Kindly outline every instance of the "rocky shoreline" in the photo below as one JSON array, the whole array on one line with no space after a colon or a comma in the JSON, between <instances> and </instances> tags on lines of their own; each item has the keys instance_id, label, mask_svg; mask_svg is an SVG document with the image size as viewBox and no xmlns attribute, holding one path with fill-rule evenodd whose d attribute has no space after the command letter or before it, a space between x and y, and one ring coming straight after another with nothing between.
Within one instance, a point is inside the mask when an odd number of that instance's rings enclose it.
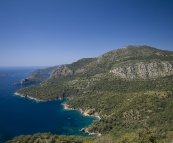
<instances>
[{"instance_id":1,"label":"rocky shoreline","mask_svg":"<svg viewBox=\"0 0 173 143\"><path fill-rule=\"evenodd\" d=\"M101 119L100 116L96 115L98 116L92 115L90 115L86 112L81 109L79 109L69 108L67 104L63 103L61 104L63 105L65 110L77 110L81 112L81 114L83 114L85 116L90 116L98 118L100 120Z\"/></svg>"},{"instance_id":2,"label":"rocky shoreline","mask_svg":"<svg viewBox=\"0 0 173 143\"><path fill-rule=\"evenodd\" d=\"M80 111L82 115L86 116L90 116L98 118L100 120L101 119L100 116L96 115L98 116L90 115L86 112L81 109L77 109L69 108L67 104L63 103L61 104L64 106L64 110L76 110ZM99 133L89 132L87 128L83 128L78 131L83 132L86 134L91 135L96 135L100 136L102 134Z\"/></svg>"},{"instance_id":3,"label":"rocky shoreline","mask_svg":"<svg viewBox=\"0 0 173 143\"><path fill-rule=\"evenodd\" d=\"M32 100L34 100L38 102L46 102L44 100L40 100L36 98L34 98L30 96L26 95L27 96L22 95L19 93L15 92L14 94L23 98L28 98Z\"/></svg>"},{"instance_id":4,"label":"rocky shoreline","mask_svg":"<svg viewBox=\"0 0 173 143\"><path fill-rule=\"evenodd\" d=\"M90 132L86 129L88 128L82 128L82 129L78 131L83 132L86 134L91 135L96 135L101 136L101 134L99 133Z\"/></svg>"}]
</instances>

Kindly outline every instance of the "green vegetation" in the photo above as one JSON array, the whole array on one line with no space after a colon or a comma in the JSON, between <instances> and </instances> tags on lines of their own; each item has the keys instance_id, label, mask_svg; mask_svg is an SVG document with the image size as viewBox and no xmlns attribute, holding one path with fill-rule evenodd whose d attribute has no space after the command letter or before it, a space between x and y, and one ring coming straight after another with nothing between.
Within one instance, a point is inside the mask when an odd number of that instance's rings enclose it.
<instances>
[{"instance_id":1,"label":"green vegetation","mask_svg":"<svg viewBox=\"0 0 173 143\"><path fill-rule=\"evenodd\" d=\"M91 132L102 133L101 137L90 139L91 138L74 137L75 139L81 138L81 142L108 143L140 143L150 143L171 142L173 138L171 134L173 131L173 113L172 115L173 107L173 52L165 51L160 50L146 46L134 47L136 46L128 46L128 47L109 52L97 58L89 59L83 59L66 66L69 70L73 71L74 75L63 76L50 79L40 85L30 87L22 89L17 92L23 95L28 95L43 100L53 100L68 97L71 99L66 102L70 108L79 109L91 115L98 115L102 118L89 126L87 130ZM144 69L146 73L151 73L151 77L141 78L137 76L133 78L122 78L109 71L115 68L122 69L128 65L132 65L138 63L139 67L133 71L133 76L137 73L144 73ZM145 63L153 63L152 62L163 64L155 64L155 66L145 66ZM122 75L128 73L122 73L126 70L117 72ZM66 75L64 70L62 73L57 73L60 75ZM144 67L140 67L140 62L143 62ZM55 136L57 135L50 135L50 138ZM40 137L37 138L41 142ZM57 72L61 72L59 69ZM26 139L26 136L22 137ZM29 137L33 139L33 136Z\"/></svg>"},{"instance_id":2,"label":"green vegetation","mask_svg":"<svg viewBox=\"0 0 173 143\"><path fill-rule=\"evenodd\" d=\"M26 79L30 82L33 82L42 81L46 80L46 78L38 74L33 74L35 75L32 75Z\"/></svg>"},{"instance_id":3,"label":"green vegetation","mask_svg":"<svg viewBox=\"0 0 173 143\"><path fill-rule=\"evenodd\" d=\"M69 65L66 66L68 67L72 70L77 70L82 68L86 65L94 61L96 59L94 58L85 58L78 60L78 61L73 63Z\"/></svg>"},{"instance_id":4,"label":"green vegetation","mask_svg":"<svg viewBox=\"0 0 173 143\"><path fill-rule=\"evenodd\" d=\"M49 133L39 133L35 134L33 136L29 135L23 136L24 135L16 137L12 140L10 141L5 142L7 143L92 143L94 139L95 138L90 138L78 136L73 136L53 135Z\"/></svg>"},{"instance_id":5,"label":"green vegetation","mask_svg":"<svg viewBox=\"0 0 173 143\"><path fill-rule=\"evenodd\" d=\"M38 133L31 136L32 135L23 135L16 137L11 140L10 140L5 143L160 143L169 142L169 143L173 140L171 140L172 134L173 132L169 132L169 134L165 134L165 132L158 130L154 128L150 129L152 128L145 127L145 128L139 130L133 133L127 133L117 140L111 135L105 135L98 137L90 137L72 136L55 135L48 133Z\"/></svg>"},{"instance_id":6,"label":"green vegetation","mask_svg":"<svg viewBox=\"0 0 173 143\"><path fill-rule=\"evenodd\" d=\"M37 74L51 74L52 71L59 67L60 66L53 66L55 67L50 67L43 69L38 69L32 72L32 75Z\"/></svg>"}]
</instances>

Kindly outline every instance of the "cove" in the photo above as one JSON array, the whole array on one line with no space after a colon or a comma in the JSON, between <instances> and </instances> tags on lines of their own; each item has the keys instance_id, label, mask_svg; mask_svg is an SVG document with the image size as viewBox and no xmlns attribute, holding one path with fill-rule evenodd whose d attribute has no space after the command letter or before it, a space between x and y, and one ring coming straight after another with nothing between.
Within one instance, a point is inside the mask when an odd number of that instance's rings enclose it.
<instances>
[{"instance_id":1,"label":"cove","mask_svg":"<svg viewBox=\"0 0 173 143\"><path fill-rule=\"evenodd\" d=\"M67 135L80 135L85 136L87 135L79 131L80 129L90 125L93 121L98 118L92 117L86 117L82 115L79 111L75 110L65 110L61 104L67 99L61 100L52 101L44 102L37 102L28 98L23 98L19 96L13 95L18 89L22 88L39 83L35 83L24 85L12 86L13 83L19 81L23 78L27 77L33 69L29 68L10 68L8 69L0 69L0 73L6 73L9 75L5 77L0 76L0 115L1 113L0 120L0 143L2 143L13 138L14 136L32 134L30 135L40 132L40 133L47 132L51 132L52 134Z\"/></svg>"}]
</instances>

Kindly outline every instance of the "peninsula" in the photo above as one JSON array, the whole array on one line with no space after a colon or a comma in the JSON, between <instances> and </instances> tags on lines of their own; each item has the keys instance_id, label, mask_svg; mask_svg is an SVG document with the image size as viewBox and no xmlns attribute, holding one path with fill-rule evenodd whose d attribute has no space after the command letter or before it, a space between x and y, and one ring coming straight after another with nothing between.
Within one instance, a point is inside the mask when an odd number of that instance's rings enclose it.
<instances>
[{"instance_id":1,"label":"peninsula","mask_svg":"<svg viewBox=\"0 0 173 143\"><path fill-rule=\"evenodd\" d=\"M50 76L46 81L39 85L28 87L17 91L18 94L43 101L48 100L52 100L63 99L67 97L71 98L63 104L65 109L76 109L81 111L84 115L91 116L97 116L101 119L94 122L87 129L88 132L101 133L101 135L98 139L102 140L111 139L118 143L124 141L128 143L132 142L137 143L138 141L145 140L145 142L157 142L171 142L172 137L173 101L173 52L160 50L149 46L127 46L122 48L108 52L96 58L87 58L81 59L71 64L59 66L51 72ZM50 139L53 135L49 135Z\"/></svg>"},{"instance_id":2,"label":"peninsula","mask_svg":"<svg viewBox=\"0 0 173 143\"><path fill-rule=\"evenodd\" d=\"M13 85L17 85L26 84L34 82L46 81L44 80L48 79L42 76L37 73L34 74L26 78L21 80L21 81L13 83Z\"/></svg>"}]
</instances>

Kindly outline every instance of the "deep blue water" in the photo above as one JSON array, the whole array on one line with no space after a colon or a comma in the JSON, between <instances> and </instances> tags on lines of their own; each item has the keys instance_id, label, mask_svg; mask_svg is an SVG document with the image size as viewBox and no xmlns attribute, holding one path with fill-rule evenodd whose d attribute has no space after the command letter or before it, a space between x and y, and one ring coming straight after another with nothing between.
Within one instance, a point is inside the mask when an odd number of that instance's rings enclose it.
<instances>
[{"instance_id":1,"label":"deep blue water","mask_svg":"<svg viewBox=\"0 0 173 143\"><path fill-rule=\"evenodd\" d=\"M11 139L15 136L22 135L32 134L40 132L50 132L54 134L75 135L86 135L82 133L78 130L89 125L97 118L91 117L86 117L82 116L80 112L75 110L64 110L61 104L66 100L61 100L45 102L36 102L36 101L14 95L15 91L21 88L40 83L35 83L23 85L12 86L13 83L17 82L26 77L29 76L29 73L38 68L35 67L33 69L31 66L27 68L0 68L0 74L8 74L8 76L0 76L0 143L2 143L7 140Z\"/></svg>"}]
</instances>

